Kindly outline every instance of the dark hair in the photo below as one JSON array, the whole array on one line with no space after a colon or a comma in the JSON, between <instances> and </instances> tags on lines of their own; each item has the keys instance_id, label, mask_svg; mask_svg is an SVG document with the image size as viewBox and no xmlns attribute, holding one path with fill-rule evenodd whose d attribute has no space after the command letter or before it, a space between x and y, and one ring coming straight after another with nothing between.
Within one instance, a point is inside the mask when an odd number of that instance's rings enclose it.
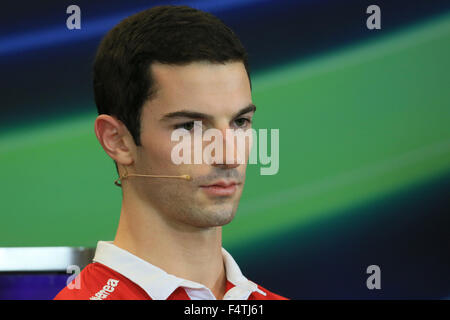
<instances>
[{"instance_id":1,"label":"dark hair","mask_svg":"<svg viewBox=\"0 0 450 320\"><path fill-rule=\"evenodd\" d=\"M150 65L154 62L176 65L185 65L192 62L201 61L207 61L213 63L222 63L238 61L242 61L247 72L251 89L251 83L247 52L234 32L218 18L211 14L186 6L165 5L153 7L133 15L123 20L106 34L99 46L95 59L93 70L93 80L94 92L98 113L112 115L124 123L131 134L136 145L140 146L141 112L144 102L152 98L156 91L150 70ZM114 160L117 170L117 164Z\"/></svg>"}]
</instances>

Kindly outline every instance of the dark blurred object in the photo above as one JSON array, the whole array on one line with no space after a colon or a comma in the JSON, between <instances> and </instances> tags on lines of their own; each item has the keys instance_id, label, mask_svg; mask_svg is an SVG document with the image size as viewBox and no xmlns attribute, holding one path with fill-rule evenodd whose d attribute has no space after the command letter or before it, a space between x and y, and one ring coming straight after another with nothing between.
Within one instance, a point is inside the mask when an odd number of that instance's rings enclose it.
<instances>
[{"instance_id":1,"label":"dark blurred object","mask_svg":"<svg viewBox=\"0 0 450 320\"><path fill-rule=\"evenodd\" d=\"M0 300L48 300L53 299L60 290L66 286L67 279L74 274L74 269L82 270L86 265L92 261L95 249L79 247L75 248L69 247L12 247L10 248L0 248ZM76 266L71 268L68 266Z\"/></svg>"}]
</instances>

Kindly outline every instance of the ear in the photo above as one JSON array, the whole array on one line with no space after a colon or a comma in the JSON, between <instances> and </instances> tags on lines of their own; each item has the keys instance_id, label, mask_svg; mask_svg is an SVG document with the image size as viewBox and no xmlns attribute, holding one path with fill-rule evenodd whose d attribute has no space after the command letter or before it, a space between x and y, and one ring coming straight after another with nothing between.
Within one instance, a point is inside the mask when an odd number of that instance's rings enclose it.
<instances>
[{"instance_id":1,"label":"ear","mask_svg":"<svg viewBox=\"0 0 450 320\"><path fill-rule=\"evenodd\" d=\"M134 161L134 156L133 152L136 147L130 133L122 122L109 115L101 114L96 118L94 126L95 133L97 138L104 150L111 158L117 162L118 166L122 165L125 166L131 165Z\"/></svg>"}]
</instances>

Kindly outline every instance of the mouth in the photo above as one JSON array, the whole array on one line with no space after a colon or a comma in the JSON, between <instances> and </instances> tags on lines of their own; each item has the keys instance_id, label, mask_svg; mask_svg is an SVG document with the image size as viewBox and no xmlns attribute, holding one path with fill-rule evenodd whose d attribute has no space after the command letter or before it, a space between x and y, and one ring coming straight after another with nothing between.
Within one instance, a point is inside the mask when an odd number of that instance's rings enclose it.
<instances>
[{"instance_id":1,"label":"mouth","mask_svg":"<svg viewBox=\"0 0 450 320\"><path fill-rule=\"evenodd\" d=\"M229 196L233 195L236 191L238 186L241 184L235 181L219 181L209 185L200 186L200 187L203 191L209 195L214 196Z\"/></svg>"}]
</instances>

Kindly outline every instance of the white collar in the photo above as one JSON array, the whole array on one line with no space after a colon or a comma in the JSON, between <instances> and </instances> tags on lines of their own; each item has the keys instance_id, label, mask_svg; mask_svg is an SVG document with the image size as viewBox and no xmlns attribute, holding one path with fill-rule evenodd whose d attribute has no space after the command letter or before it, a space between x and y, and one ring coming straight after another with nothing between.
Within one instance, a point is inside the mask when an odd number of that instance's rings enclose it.
<instances>
[{"instance_id":1,"label":"white collar","mask_svg":"<svg viewBox=\"0 0 450 320\"><path fill-rule=\"evenodd\" d=\"M206 297L204 292L199 297L215 299L210 290L203 285L192 281L180 278L168 273L161 269L121 248L117 247L110 241L98 241L97 247L93 261L98 262L121 274L138 285L154 300L165 300L180 286L185 288L189 296L193 298L188 290L199 292L199 289L207 290ZM266 296L266 293L259 289L256 284L244 277L236 262L226 250L222 247L222 254L225 264L225 268L227 280L235 286L226 293L224 299L242 300L246 300L252 292L256 291Z\"/></svg>"}]
</instances>

